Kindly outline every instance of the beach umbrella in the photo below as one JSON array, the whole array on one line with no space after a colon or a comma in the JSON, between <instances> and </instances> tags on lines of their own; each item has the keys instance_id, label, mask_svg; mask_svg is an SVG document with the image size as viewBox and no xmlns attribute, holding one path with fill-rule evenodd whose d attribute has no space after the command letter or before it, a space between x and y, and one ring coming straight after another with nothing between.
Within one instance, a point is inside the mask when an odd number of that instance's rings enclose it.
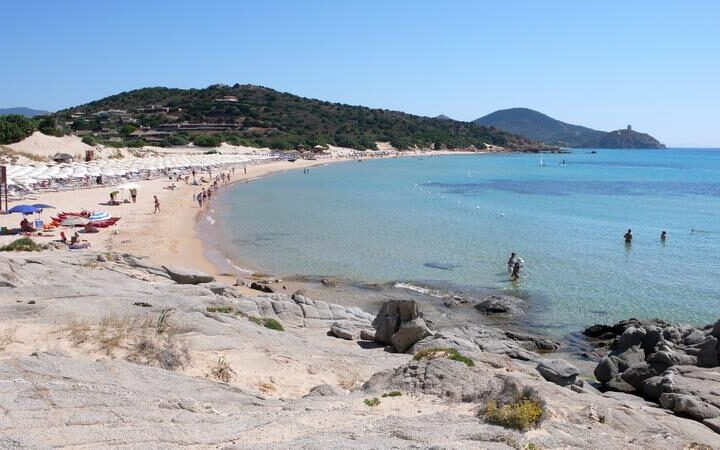
<instances>
[{"instance_id":1,"label":"beach umbrella","mask_svg":"<svg viewBox=\"0 0 720 450\"><path fill-rule=\"evenodd\" d=\"M72 227L85 225L89 223L89 220L86 219L82 217L76 216L69 216L68 218L64 219L61 223L62 226Z\"/></svg>"},{"instance_id":2,"label":"beach umbrella","mask_svg":"<svg viewBox=\"0 0 720 450\"><path fill-rule=\"evenodd\" d=\"M17 205L12 208L7 212L10 213L21 213L26 215L29 214L33 214L38 211L39 208L34 207L36 206L23 204L21 205Z\"/></svg>"},{"instance_id":3,"label":"beach umbrella","mask_svg":"<svg viewBox=\"0 0 720 450\"><path fill-rule=\"evenodd\" d=\"M89 216L88 219L90 221L98 221L107 219L111 216L106 212L95 212Z\"/></svg>"}]
</instances>

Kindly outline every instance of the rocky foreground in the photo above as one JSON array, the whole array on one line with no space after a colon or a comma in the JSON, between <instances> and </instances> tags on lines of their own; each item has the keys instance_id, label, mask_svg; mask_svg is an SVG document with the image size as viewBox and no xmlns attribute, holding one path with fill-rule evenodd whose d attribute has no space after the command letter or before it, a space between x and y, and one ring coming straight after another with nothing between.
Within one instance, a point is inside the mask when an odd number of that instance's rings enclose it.
<instances>
[{"instance_id":1,"label":"rocky foreground","mask_svg":"<svg viewBox=\"0 0 720 450\"><path fill-rule=\"evenodd\" d=\"M567 361L549 358L554 342L479 325L466 325L438 330L425 320L416 303L400 299L384 304L379 312L312 300L301 293L247 296L200 273L180 268L153 266L131 256L90 253L47 252L0 254L0 448L180 448L489 448L493 449L566 448L720 448L720 437L708 423L678 415L634 394L598 391ZM718 367L707 367L702 389L719 393Z\"/></svg>"}]
</instances>

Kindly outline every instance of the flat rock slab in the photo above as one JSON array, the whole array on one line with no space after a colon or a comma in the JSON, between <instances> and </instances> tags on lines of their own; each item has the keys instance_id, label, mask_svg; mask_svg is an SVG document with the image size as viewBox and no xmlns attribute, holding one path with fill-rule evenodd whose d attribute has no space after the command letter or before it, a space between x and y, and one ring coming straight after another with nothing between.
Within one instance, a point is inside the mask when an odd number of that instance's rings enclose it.
<instances>
[{"instance_id":1,"label":"flat rock slab","mask_svg":"<svg viewBox=\"0 0 720 450\"><path fill-rule=\"evenodd\" d=\"M175 266L162 266L172 280L179 284L189 284L193 285L197 284L208 283L215 281L214 277L198 270L188 268Z\"/></svg>"}]
</instances>

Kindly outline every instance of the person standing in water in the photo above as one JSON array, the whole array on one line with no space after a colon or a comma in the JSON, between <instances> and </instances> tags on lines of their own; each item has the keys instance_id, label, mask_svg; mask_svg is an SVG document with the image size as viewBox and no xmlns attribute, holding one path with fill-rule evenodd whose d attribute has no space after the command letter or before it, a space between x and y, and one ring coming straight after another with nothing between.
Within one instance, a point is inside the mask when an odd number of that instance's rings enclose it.
<instances>
[{"instance_id":1,"label":"person standing in water","mask_svg":"<svg viewBox=\"0 0 720 450\"><path fill-rule=\"evenodd\" d=\"M664 242L667 238L667 234L666 231L663 230L661 233L660 238L660 240Z\"/></svg>"},{"instance_id":2,"label":"person standing in water","mask_svg":"<svg viewBox=\"0 0 720 450\"><path fill-rule=\"evenodd\" d=\"M633 238L631 229L628 229L624 236L625 243L628 244L632 243L632 240Z\"/></svg>"},{"instance_id":3,"label":"person standing in water","mask_svg":"<svg viewBox=\"0 0 720 450\"><path fill-rule=\"evenodd\" d=\"M512 272L513 268L516 258L516 253L512 252L510 257L507 263L508 271L508 272Z\"/></svg>"},{"instance_id":4,"label":"person standing in water","mask_svg":"<svg viewBox=\"0 0 720 450\"><path fill-rule=\"evenodd\" d=\"M519 260L515 261L512 267L511 278L512 280L516 280L520 278L520 274L521 264Z\"/></svg>"}]
</instances>

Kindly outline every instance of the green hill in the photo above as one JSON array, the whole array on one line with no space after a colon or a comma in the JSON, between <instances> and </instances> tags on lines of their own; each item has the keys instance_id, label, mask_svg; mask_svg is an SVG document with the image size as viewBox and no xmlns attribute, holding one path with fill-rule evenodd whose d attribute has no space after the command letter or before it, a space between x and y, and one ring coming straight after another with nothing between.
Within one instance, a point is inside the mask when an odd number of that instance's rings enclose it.
<instances>
[{"instance_id":1,"label":"green hill","mask_svg":"<svg viewBox=\"0 0 720 450\"><path fill-rule=\"evenodd\" d=\"M413 147L462 149L472 147L483 148L486 143L517 151L547 151L555 148L487 126L453 120L422 117L395 111L362 107L305 98L259 86L237 84L233 86L214 85L204 89L178 89L161 87L145 88L122 93L55 113L59 121L80 134L90 135L87 139L106 139L139 145L151 139L160 144L175 145L193 141L197 145L213 146L221 142L286 149L298 146L333 145L360 149L375 148L375 142L390 142L395 148L404 149Z\"/></svg>"},{"instance_id":2,"label":"green hill","mask_svg":"<svg viewBox=\"0 0 720 450\"><path fill-rule=\"evenodd\" d=\"M491 113L474 121L474 123L486 126L490 126L552 145L577 148L664 148L663 144L646 134L636 132L629 129L610 132L601 131L577 125L568 124L531 109L523 108L512 108Z\"/></svg>"}]
</instances>

